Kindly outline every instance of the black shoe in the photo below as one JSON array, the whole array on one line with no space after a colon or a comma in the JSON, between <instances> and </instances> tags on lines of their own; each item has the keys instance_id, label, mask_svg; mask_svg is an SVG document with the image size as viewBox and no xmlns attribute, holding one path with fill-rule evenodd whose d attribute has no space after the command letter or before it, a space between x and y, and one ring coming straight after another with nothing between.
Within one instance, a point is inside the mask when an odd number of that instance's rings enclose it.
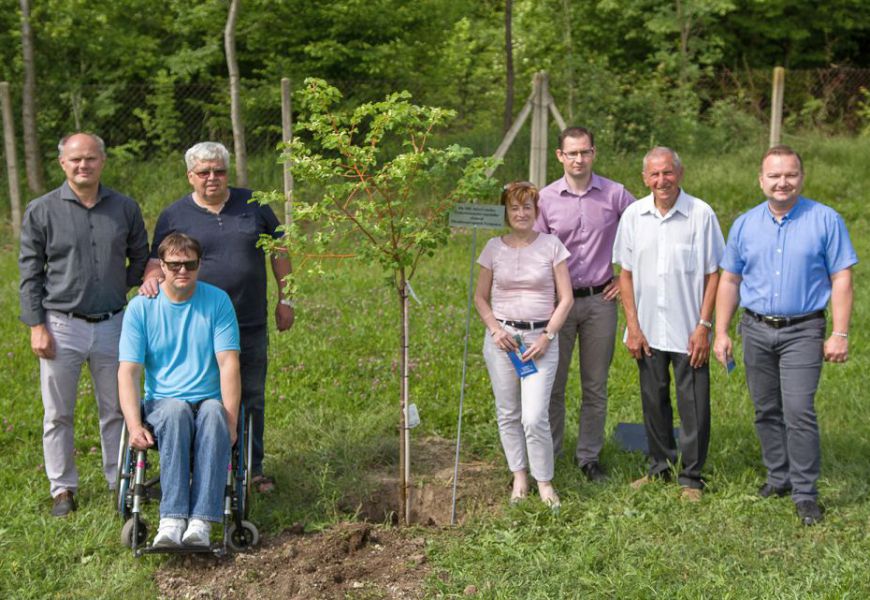
<instances>
[{"instance_id":1,"label":"black shoe","mask_svg":"<svg viewBox=\"0 0 870 600\"><path fill-rule=\"evenodd\" d=\"M783 497L787 495L792 491L792 487L788 485L781 487L777 487L767 483L766 483L760 487L758 491L758 495L763 498L767 498L772 496Z\"/></svg>"},{"instance_id":2,"label":"black shoe","mask_svg":"<svg viewBox=\"0 0 870 600\"><path fill-rule=\"evenodd\" d=\"M589 462L579 467L589 481L594 482L601 482L607 479L607 475L599 463L597 462Z\"/></svg>"},{"instance_id":3,"label":"black shoe","mask_svg":"<svg viewBox=\"0 0 870 600\"><path fill-rule=\"evenodd\" d=\"M811 526L823 520L822 511L816 501L811 499L797 502L795 506L798 515L803 525Z\"/></svg>"},{"instance_id":4,"label":"black shoe","mask_svg":"<svg viewBox=\"0 0 870 600\"><path fill-rule=\"evenodd\" d=\"M53 505L51 513L53 517L63 517L76 510L76 504L73 492L69 491L65 491L53 498Z\"/></svg>"}]
</instances>

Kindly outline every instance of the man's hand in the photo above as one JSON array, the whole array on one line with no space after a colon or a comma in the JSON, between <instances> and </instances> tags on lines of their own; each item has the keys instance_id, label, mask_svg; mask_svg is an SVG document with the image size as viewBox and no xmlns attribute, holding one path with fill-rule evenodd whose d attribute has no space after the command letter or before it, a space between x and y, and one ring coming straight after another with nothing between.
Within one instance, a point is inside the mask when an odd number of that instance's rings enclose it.
<instances>
[{"instance_id":1,"label":"man's hand","mask_svg":"<svg viewBox=\"0 0 870 600\"><path fill-rule=\"evenodd\" d=\"M140 423L138 426L130 429L129 442L130 446L140 450L144 450L154 445L154 440L150 431Z\"/></svg>"},{"instance_id":2,"label":"man's hand","mask_svg":"<svg viewBox=\"0 0 870 600\"><path fill-rule=\"evenodd\" d=\"M841 336L831 335L824 344L824 359L829 362L840 363L846 362L848 359L848 339Z\"/></svg>"},{"instance_id":3,"label":"man's hand","mask_svg":"<svg viewBox=\"0 0 870 600\"><path fill-rule=\"evenodd\" d=\"M690 365L694 368L699 368L705 365L709 358L710 347L709 336L709 329L699 323L689 337L688 351L690 359Z\"/></svg>"},{"instance_id":4,"label":"man's hand","mask_svg":"<svg viewBox=\"0 0 870 600\"><path fill-rule=\"evenodd\" d=\"M288 330L293 326L295 319L295 313L294 308L277 302L275 310L275 319L277 330L280 332Z\"/></svg>"},{"instance_id":5,"label":"man's hand","mask_svg":"<svg viewBox=\"0 0 870 600\"><path fill-rule=\"evenodd\" d=\"M49 359L54 359L56 354L54 341L53 337L44 324L40 324L31 327L31 345L32 351L40 358Z\"/></svg>"},{"instance_id":6,"label":"man's hand","mask_svg":"<svg viewBox=\"0 0 870 600\"><path fill-rule=\"evenodd\" d=\"M620 290L619 285L619 281L616 277L608 283L604 289L603 293L603 298L608 301L612 301L616 300L619 296Z\"/></svg>"},{"instance_id":7,"label":"man's hand","mask_svg":"<svg viewBox=\"0 0 870 600\"><path fill-rule=\"evenodd\" d=\"M652 354L648 342L640 329L631 327L628 331L625 344L629 352L634 359L639 360L644 356L651 356Z\"/></svg>"},{"instance_id":8,"label":"man's hand","mask_svg":"<svg viewBox=\"0 0 870 600\"><path fill-rule=\"evenodd\" d=\"M733 350L731 338L726 334L719 334L717 333L714 340L713 349L714 354L719 362L724 366L727 366L728 359L733 356Z\"/></svg>"},{"instance_id":9,"label":"man's hand","mask_svg":"<svg viewBox=\"0 0 870 600\"><path fill-rule=\"evenodd\" d=\"M138 289L138 294L149 298L153 298L157 296L162 278L156 276L145 279Z\"/></svg>"}]
</instances>

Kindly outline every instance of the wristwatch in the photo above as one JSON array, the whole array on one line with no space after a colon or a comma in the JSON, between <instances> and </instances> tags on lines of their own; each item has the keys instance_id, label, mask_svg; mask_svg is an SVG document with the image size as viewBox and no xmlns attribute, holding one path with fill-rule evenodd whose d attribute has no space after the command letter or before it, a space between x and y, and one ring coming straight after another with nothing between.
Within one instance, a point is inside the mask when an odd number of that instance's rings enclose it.
<instances>
[{"instance_id":1,"label":"wristwatch","mask_svg":"<svg viewBox=\"0 0 870 600\"><path fill-rule=\"evenodd\" d=\"M544 330L544 334L548 340L548 341L552 342L556 337L556 334L552 333L548 330Z\"/></svg>"},{"instance_id":2,"label":"wristwatch","mask_svg":"<svg viewBox=\"0 0 870 600\"><path fill-rule=\"evenodd\" d=\"M279 300L279 304L293 308L294 304L293 300L285 298L283 298Z\"/></svg>"}]
</instances>

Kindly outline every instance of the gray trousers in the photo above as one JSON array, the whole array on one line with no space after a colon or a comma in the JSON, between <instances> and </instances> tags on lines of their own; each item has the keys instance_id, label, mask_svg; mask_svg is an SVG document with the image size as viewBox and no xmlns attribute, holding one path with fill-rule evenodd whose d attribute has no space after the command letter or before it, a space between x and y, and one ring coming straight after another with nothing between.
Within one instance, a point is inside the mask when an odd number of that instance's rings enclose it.
<instances>
[{"instance_id":1,"label":"gray trousers","mask_svg":"<svg viewBox=\"0 0 870 600\"><path fill-rule=\"evenodd\" d=\"M651 349L652 355L638 359L639 374L644 421L649 449L650 463L649 474L653 476L668 474L671 466L678 463L677 449L673 433L673 414L670 397L670 366L673 365L677 405L681 423L679 441L681 469L677 479L681 486L702 489L704 485L701 478L701 472L706 459L709 445L711 421L709 363L697 369L691 367L688 354Z\"/></svg>"},{"instance_id":2,"label":"gray trousers","mask_svg":"<svg viewBox=\"0 0 870 600\"><path fill-rule=\"evenodd\" d=\"M54 339L56 354L54 359L40 359L40 382L44 409L43 444L45 469L50 483L50 492L53 497L66 490L77 491L79 481L74 454L74 413L82 364L87 362L91 372L98 409L104 474L111 488L115 485L117 461L123 417L119 404L117 375L118 369L118 349L123 317L123 311L105 321L93 324L55 311L47 311L46 325Z\"/></svg>"},{"instance_id":3,"label":"gray trousers","mask_svg":"<svg viewBox=\"0 0 870 600\"><path fill-rule=\"evenodd\" d=\"M579 418L578 439L575 454L577 462L581 466L591 462L597 462L604 442L604 432L607 409L607 385L609 369L613 356L617 322L617 302L605 300L602 293L592 296L576 298L559 335L559 362L550 398L549 418L555 456L561 455L564 436L566 406L565 397L570 365L576 340L581 341L578 352L582 393Z\"/></svg>"},{"instance_id":4,"label":"gray trousers","mask_svg":"<svg viewBox=\"0 0 870 600\"><path fill-rule=\"evenodd\" d=\"M820 471L820 440L814 401L823 363L823 350L826 321L821 318L778 329L774 329L744 314L740 322L743 341L747 384L755 407L755 423L762 450L762 458L767 471L767 483L777 487L792 485L792 497L795 502L815 498L817 494L816 484Z\"/></svg>"}]
</instances>

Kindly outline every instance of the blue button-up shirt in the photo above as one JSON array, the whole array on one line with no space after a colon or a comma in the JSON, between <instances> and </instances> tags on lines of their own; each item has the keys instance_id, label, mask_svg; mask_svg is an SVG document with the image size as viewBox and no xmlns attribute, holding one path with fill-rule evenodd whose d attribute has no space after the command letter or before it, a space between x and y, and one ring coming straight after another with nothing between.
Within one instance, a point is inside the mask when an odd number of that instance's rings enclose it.
<instances>
[{"instance_id":1,"label":"blue button-up shirt","mask_svg":"<svg viewBox=\"0 0 870 600\"><path fill-rule=\"evenodd\" d=\"M834 209L801 196L791 210L778 223L773 216L766 201L738 217L730 229L725 253L721 263L722 269L742 277L740 288L740 305L759 314L781 316L797 316L824 309L831 296L831 275L856 264L858 260L842 217Z\"/></svg>"}]
</instances>

